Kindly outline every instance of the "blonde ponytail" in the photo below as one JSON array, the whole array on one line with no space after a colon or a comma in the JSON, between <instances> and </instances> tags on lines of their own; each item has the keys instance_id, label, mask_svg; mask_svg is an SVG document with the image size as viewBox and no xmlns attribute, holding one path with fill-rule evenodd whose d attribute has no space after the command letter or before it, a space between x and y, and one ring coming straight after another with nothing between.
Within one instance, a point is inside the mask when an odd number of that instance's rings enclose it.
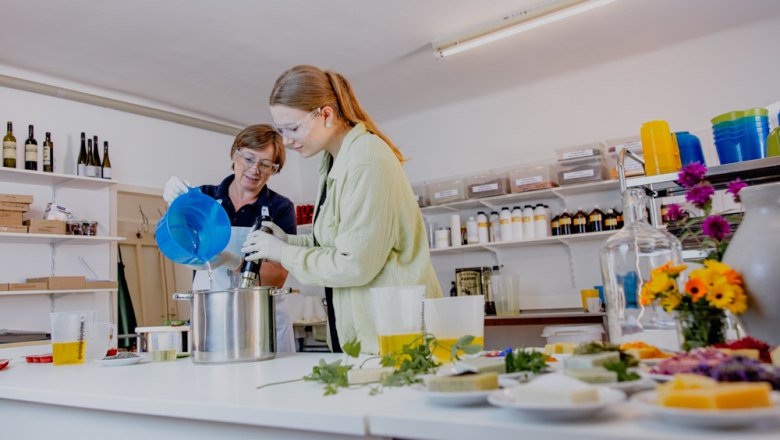
<instances>
[{"instance_id":1,"label":"blonde ponytail","mask_svg":"<svg viewBox=\"0 0 780 440\"><path fill-rule=\"evenodd\" d=\"M387 136L378 129L374 121L365 111L359 103L349 82L341 75L335 72L324 71L314 66L298 65L284 72L277 80L271 93L269 100L269 105L281 105L306 111L310 111L327 105L332 107L340 118L344 119L351 126L363 123L368 131L380 137L388 146L401 163L406 162L403 154Z\"/></svg>"}]
</instances>

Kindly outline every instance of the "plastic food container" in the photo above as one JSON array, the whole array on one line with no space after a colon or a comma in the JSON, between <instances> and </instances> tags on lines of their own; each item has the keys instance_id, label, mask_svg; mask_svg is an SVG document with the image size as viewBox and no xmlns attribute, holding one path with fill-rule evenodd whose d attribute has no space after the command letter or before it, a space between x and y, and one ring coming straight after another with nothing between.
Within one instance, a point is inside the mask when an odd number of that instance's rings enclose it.
<instances>
[{"instance_id":1,"label":"plastic food container","mask_svg":"<svg viewBox=\"0 0 780 440\"><path fill-rule=\"evenodd\" d=\"M501 175L494 173L486 173L469 177L466 180L468 198L478 198L494 196L507 194L509 191L509 184L506 175Z\"/></svg>"},{"instance_id":2,"label":"plastic food container","mask_svg":"<svg viewBox=\"0 0 780 440\"><path fill-rule=\"evenodd\" d=\"M431 205L439 205L451 202L465 200L466 198L466 188L465 181L461 178L453 179L428 183L428 194Z\"/></svg>"},{"instance_id":3,"label":"plastic food container","mask_svg":"<svg viewBox=\"0 0 780 440\"><path fill-rule=\"evenodd\" d=\"M431 206L430 199L428 193L427 185L423 183L414 185L412 187L414 195L419 207Z\"/></svg>"},{"instance_id":4,"label":"plastic food container","mask_svg":"<svg viewBox=\"0 0 780 440\"><path fill-rule=\"evenodd\" d=\"M625 149L630 151L641 158L643 158L643 153L641 140L640 136L627 137L612 139L607 141L606 154L607 167L609 172L610 179L618 179L617 163L620 150ZM640 176L645 174L642 164L628 157L627 157L624 164L625 168L626 177Z\"/></svg>"},{"instance_id":5,"label":"plastic food container","mask_svg":"<svg viewBox=\"0 0 780 440\"><path fill-rule=\"evenodd\" d=\"M555 168L552 164L542 165L519 168L509 172L509 181L512 194L516 193L536 190L557 187L558 185L558 177L556 173Z\"/></svg>"},{"instance_id":6,"label":"plastic food container","mask_svg":"<svg viewBox=\"0 0 780 440\"><path fill-rule=\"evenodd\" d=\"M30 355L25 357L27 363L52 363L53 361L53 354L49 353L50 354L36 355Z\"/></svg>"},{"instance_id":7,"label":"plastic food container","mask_svg":"<svg viewBox=\"0 0 780 440\"><path fill-rule=\"evenodd\" d=\"M601 157L587 157L581 159L564 161L558 163L558 181L560 185L566 185L600 181L607 180L608 176L607 168Z\"/></svg>"},{"instance_id":8,"label":"plastic food container","mask_svg":"<svg viewBox=\"0 0 780 440\"><path fill-rule=\"evenodd\" d=\"M546 338L548 344L563 342L583 343L593 341L601 341L604 330L603 326L598 324L591 325L553 326L544 327L541 336Z\"/></svg>"},{"instance_id":9,"label":"plastic food container","mask_svg":"<svg viewBox=\"0 0 780 440\"><path fill-rule=\"evenodd\" d=\"M570 147L555 149L558 161L565 161L586 158L601 157L606 147L604 143L599 142L593 143Z\"/></svg>"}]
</instances>

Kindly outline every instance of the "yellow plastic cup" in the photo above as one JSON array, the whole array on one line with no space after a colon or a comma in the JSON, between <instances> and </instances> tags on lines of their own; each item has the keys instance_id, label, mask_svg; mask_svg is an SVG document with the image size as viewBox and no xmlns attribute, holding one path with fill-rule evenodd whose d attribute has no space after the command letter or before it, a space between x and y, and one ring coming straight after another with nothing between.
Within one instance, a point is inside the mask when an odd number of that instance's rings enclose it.
<instances>
[{"instance_id":1,"label":"yellow plastic cup","mask_svg":"<svg viewBox=\"0 0 780 440\"><path fill-rule=\"evenodd\" d=\"M646 172L647 176L676 172L681 168L681 163L678 145L675 137L670 131L668 123L663 120L645 122L640 129Z\"/></svg>"},{"instance_id":2,"label":"yellow plastic cup","mask_svg":"<svg viewBox=\"0 0 780 440\"><path fill-rule=\"evenodd\" d=\"M585 289L581 290L581 294L582 306L584 312L588 312L588 307L587 303L588 298L599 298L599 291L595 289Z\"/></svg>"}]
</instances>

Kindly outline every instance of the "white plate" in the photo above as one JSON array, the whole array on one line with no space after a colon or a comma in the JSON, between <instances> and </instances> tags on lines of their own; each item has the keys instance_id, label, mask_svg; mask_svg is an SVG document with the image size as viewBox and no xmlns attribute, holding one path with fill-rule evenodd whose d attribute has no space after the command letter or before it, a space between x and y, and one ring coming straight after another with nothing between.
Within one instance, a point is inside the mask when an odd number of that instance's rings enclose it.
<instances>
[{"instance_id":1,"label":"white plate","mask_svg":"<svg viewBox=\"0 0 780 440\"><path fill-rule=\"evenodd\" d=\"M644 410L657 416L667 421L687 426L706 428L737 428L749 426L761 421L780 417L780 393L772 391L771 396L773 407L767 408L724 410L700 410L664 407L657 404L657 393L653 391L645 391L634 395L631 401Z\"/></svg>"},{"instance_id":2,"label":"white plate","mask_svg":"<svg viewBox=\"0 0 780 440\"><path fill-rule=\"evenodd\" d=\"M130 365L138 363L142 361L145 357L138 355L140 356L130 358L110 359L103 359L95 360L95 362L102 366L117 366Z\"/></svg>"},{"instance_id":3,"label":"white plate","mask_svg":"<svg viewBox=\"0 0 780 440\"><path fill-rule=\"evenodd\" d=\"M660 383L666 382L670 380L674 377L674 375L670 375L658 374L646 372L640 372L639 374L646 378L648 378Z\"/></svg>"},{"instance_id":4,"label":"white plate","mask_svg":"<svg viewBox=\"0 0 780 440\"><path fill-rule=\"evenodd\" d=\"M612 389L602 386L598 386L599 400L596 402L577 404L537 404L526 402L517 402L510 393L505 391L493 392L487 398L489 403L495 406L507 408L518 411L524 415L534 418L544 420L570 420L586 418L600 411L609 406L625 400L626 396L622 391Z\"/></svg>"},{"instance_id":5,"label":"white plate","mask_svg":"<svg viewBox=\"0 0 780 440\"><path fill-rule=\"evenodd\" d=\"M643 389L653 388L656 385L654 381L649 378L643 377L637 380L621 382L606 383L598 384L600 385L608 387L612 389L623 391L624 393L629 394L636 392Z\"/></svg>"},{"instance_id":6,"label":"white plate","mask_svg":"<svg viewBox=\"0 0 780 440\"><path fill-rule=\"evenodd\" d=\"M488 396L493 393L497 390L458 392L435 392L424 389L424 394L427 401L434 404L444 406L464 406L477 405L485 403ZM518 385L518 382L512 379L499 377L499 386L503 388L509 388Z\"/></svg>"}]
</instances>

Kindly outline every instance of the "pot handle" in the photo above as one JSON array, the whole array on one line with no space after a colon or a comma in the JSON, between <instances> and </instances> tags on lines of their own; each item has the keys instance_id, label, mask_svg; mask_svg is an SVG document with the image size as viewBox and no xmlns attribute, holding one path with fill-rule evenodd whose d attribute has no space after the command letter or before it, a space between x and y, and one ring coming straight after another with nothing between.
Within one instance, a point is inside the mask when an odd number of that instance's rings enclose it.
<instances>
[{"instance_id":1,"label":"pot handle","mask_svg":"<svg viewBox=\"0 0 780 440\"><path fill-rule=\"evenodd\" d=\"M271 290L270 289L269 295L272 296L279 296L289 294L299 294L300 290L299 289L287 288L275 288Z\"/></svg>"},{"instance_id":2,"label":"pot handle","mask_svg":"<svg viewBox=\"0 0 780 440\"><path fill-rule=\"evenodd\" d=\"M172 297L175 300L192 300L193 298L193 294L191 293L174 293Z\"/></svg>"}]
</instances>

